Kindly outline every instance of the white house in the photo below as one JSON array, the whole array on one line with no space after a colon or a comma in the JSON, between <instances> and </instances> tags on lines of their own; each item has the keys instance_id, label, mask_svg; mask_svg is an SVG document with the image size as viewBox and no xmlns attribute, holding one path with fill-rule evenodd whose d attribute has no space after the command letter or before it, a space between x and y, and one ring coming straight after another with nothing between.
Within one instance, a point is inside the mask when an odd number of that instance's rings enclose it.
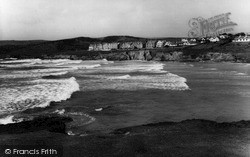
<instances>
[{"instance_id":1,"label":"white house","mask_svg":"<svg viewBox=\"0 0 250 157\"><path fill-rule=\"evenodd\" d=\"M208 41L213 42L218 42L220 39L217 37L212 37L208 39L210 40Z\"/></svg>"},{"instance_id":2,"label":"white house","mask_svg":"<svg viewBox=\"0 0 250 157\"><path fill-rule=\"evenodd\" d=\"M88 51L93 51L94 50L94 46L95 45L91 44L90 43Z\"/></svg>"},{"instance_id":3,"label":"white house","mask_svg":"<svg viewBox=\"0 0 250 157\"><path fill-rule=\"evenodd\" d=\"M234 42L250 42L250 38L249 35L244 35L246 36L241 36L237 37L232 41Z\"/></svg>"},{"instance_id":4,"label":"white house","mask_svg":"<svg viewBox=\"0 0 250 157\"><path fill-rule=\"evenodd\" d=\"M173 43L169 41L168 41L163 45L165 46L174 47L178 45L175 43Z\"/></svg>"},{"instance_id":5,"label":"white house","mask_svg":"<svg viewBox=\"0 0 250 157\"><path fill-rule=\"evenodd\" d=\"M197 39L193 38L189 40L192 42L196 42L196 40Z\"/></svg>"},{"instance_id":6,"label":"white house","mask_svg":"<svg viewBox=\"0 0 250 157\"><path fill-rule=\"evenodd\" d=\"M185 42L181 45L188 45L186 46L195 45L198 43L192 42L186 41L188 42Z\"/></svg>"},{"instance_id":7,"label":"white house","mask_svg":"<svg viewBox=\"0 0 250 157\"><path fill-rule=\"evenodd\" d=\"M205 39L204 37L200 39L200 43L205 43L206 41L206 37Z\"/></svg>"},{"instance_id":8,"label":"white house","mask_svg":"<svg viewBox=\"0 0 250 157\"><path fill-rule=\"evenodd\" d=\"M228 38L228 35L220 35L219 37L220 39L224 39Z\"/></svg>"},{"instance_id":9,"label":"white house","mask_svg":"<svg viewBox=\"0 0 250 157\"><path fill-rule=\"evenodd\" d=\"M158 48L162 48L164 45L165 41L159 40L158 42L157 40L156 47Z\"/></svg>"},{"instance_id":10,"label":"white house","mask_svg":"<svg viewBox=\"0 0 250 157\"><path fill-rule=\"evenodd\" d=\"M181 42L188 42L188 39L181 39Z\"/></svg>"}]
</instances>

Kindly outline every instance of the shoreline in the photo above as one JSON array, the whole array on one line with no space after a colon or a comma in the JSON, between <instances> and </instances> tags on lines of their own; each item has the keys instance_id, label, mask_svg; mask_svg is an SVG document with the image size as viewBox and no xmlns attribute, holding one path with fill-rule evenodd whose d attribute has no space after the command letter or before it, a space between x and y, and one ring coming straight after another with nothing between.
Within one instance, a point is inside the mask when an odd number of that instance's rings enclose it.
<instances>
[{"instance_id":1,"label":"shoreline","mask_svg":"<svg viewBox=\"0 0 250 157\"><path fill-rule=\"evenodd\" d=\"M135 57L136 58L130 59L129 57L127 58L123 58L123 56L125 52L117 54L112 53L105 55L105 57L96 56L96 58L85 58L73 56L63 55L51 57L47 56L39 57L35 58L31 57L17 58L4 58L0 59L0 61L20 60L32 59L51 60L56 60L65 59L72 60L91 61L98 60L117 61L132 61L130 60L139 61L149 61L168 62L179 62L188 63L197 62L210 63L208 62L215 63L225 62L232 63L250 63L250 62L242 60L236 60L231 54L223 53L212 53L208 54L213 56L215 57L208 59L201 58L193 59L183 59L182 52L173 52L172 54L168 54L160 53L160 57L158 56L154 56L158 58L152 59L150 59L144 58L144 53L140 59L140 54L136 54L136 53L140 51L135 51ZM164 55L175 55L177 54L178 55L173 58L167 59L161 59L159 58L164 57ZM156 55L158 55L157 52Z\"/></svg>"},{"instance_id":2,"label":"shoreline","mask_svg":"<svg viewBox=\"0 0 250 157\"><path fill-rule=\"evenodd\" d=\"M192 52L186 52L181 49L180 50L176 49L176 50L170 49L172 50L164 49L137 49L139 50L106 51L79 51L73 53L69 52L66 52L62 54L43 54L39 56L27 56L24 54L20 56L8 56L10 55L4 56L0 56L1 60L11 60L16 59L14 60L31 59L43 59L41 60L50 59L58 59L81 60L83 61L88 60L100 60L105 59L109 61L122 61L131 60L150 61L154 61L177 62L221 62L244 63L250 63L250 56L248 59L248 54L245 54L242 56L228 52L211 51L207 52L201 52L197 53L196 51Z\"/></svg>"}]
</instances>

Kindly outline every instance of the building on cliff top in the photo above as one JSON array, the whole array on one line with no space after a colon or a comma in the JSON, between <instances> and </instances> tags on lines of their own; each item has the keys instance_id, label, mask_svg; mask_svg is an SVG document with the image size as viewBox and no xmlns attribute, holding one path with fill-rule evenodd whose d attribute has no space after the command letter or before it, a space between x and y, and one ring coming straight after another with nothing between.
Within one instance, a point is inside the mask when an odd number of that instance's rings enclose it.
<instances>
[{"instance_id":1,"label":"building on cliff top","mask_svg":"<svg viewBox=\"0 0 250 157\"><path fill-rule=\"evenodd\" d=\"M103 50L103 47L101 43L98 43L96 46L96 50Z\"/></svg>"},{"instance_id":2,"label":"building on cliff top","mask_svg":"<svg viewBox=\"0 0 250 157\"><path fill-rule=\"evenodd\" d=\"M182 39L180 43L178 44L181 46L187 46L196 45L197 43L196 44L196 39Z\"/></svg>"},{"instance_id":3,"label":"building on cliff top","mask_svg":"<svg viewBox=\"0 0 250 157\"><path fill-rule=\"evenodd\" d=\"M157 40L156 47L157 48L161 48L165 46L163 45L167 42L164 40L159 40L158 42Z\"/></svg>"},{"instance_id":4,"label":"building on cliff top","mask_svg":"<svg viewBox=\"0 0 250 157\"><path fill-rule=\"evenodd\" d=\"M90 44L88 50L89 51L94 51L94 44Z\"/></svg>"},{"instance_id":5,"label":"building on cliff top","mask_svg":"<svg viewBox=\"0 0 250 157\"><path fill-rule=\"evenodd\" d=\"M103 48L103 52L104 51L117 50L118 48L118 44L120 43L114 42L112 43L104 43L102 44Z\"/></svg>"},{"instance_id":6,"label":"building on cliff top","mask_svg":"<svg viewBox=\"0 0 250 157\"><path fill-rule=\"evenodd\" d=\"M139 41L137 42L132 42L132 48L135 49L141 49L146 47L144 45L146 44L142 44L144 43Z\"/></svg>"},{"instance_id":7,"label":"building on cliff top","mask_svg":"<svg viewBox=\"0 0 250 157\"><path fill-rule=\"evenodd\" d=\"M156 47L156 40L150 40L146 42L146 48L148 49L152 49Z\"/></svg>"},{"instance_id":8,"label":"building on cliff top","mask_svg":"<svg viewBox=\"0 0 250 157\"><path fill-rule=\"evenodd\" d=\"M246 36L240 36L235 38L232 42L250 42L250 36L248 35L244 35Z\"/></svg>"},{"instance_id":9,"label":"building on cliff top","mask_svg":"<svg viewBox=\"0 0 250 157\"><path fill-rule=\"evenodd\" d=\"M167 41L164 45L164 47L176 47L177 45L178 44L173 42Z\"/></svg>"},{"instance_id":10,"label":"building on cliff top","mask_svg":"<svg viewBox=\"0 0 250 157\"><path fill-rule=\"evenodd\" d=\"M118 48L119 43L114 42L112 43L98 43L90 44L89 47L89 49L87 50L92 51L107 51L119 49Z\"/></svg>"},{"instance_id":11,"label":"building on cliff top","mask_svg":"<svg viewBox=\"0 0 250 157\"><path fill-rule=\"evenodd\" d=\"M123 42L122 44L121 42L118 48L119 49L132 49L133 47L133 46L132 42Z\"/></svg>"},{"instance_id":12,"label":"building on cliff top","mask_svg":"<svg viewBox=\"0 0 250 157\"><path fill-rule=\"evenodd\" d=\"M208 39L210 40L208 41L213 42L217 42L221 40L217 37L212 37Z\"/></svg>"}]
</instances>

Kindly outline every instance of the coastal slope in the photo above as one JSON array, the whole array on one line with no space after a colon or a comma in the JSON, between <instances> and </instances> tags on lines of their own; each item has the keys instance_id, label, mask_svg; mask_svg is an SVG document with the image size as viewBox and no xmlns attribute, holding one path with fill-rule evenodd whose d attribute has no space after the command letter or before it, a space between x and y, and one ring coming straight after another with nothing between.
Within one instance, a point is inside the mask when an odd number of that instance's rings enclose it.
<instances>
[{"instance_id":1,"label":"coastal slope","mask_svg":"<svg viewBox=\"0 0 250 157\"><path fill-rule=\"evenodd\" d=\"M61 59L63 58L72 59L93 60L98 59L119 60L149 60L172 61L219 61L242 62L250 62L250 43L232 43L230 39L222 40L218 42L214 43L205 43L196 45L180 47L168 47L153 49L120 50L102 51L88 51L89 46L91 43L102 42L118 42L135 41L139 41L154 40L150 39L128 36L107 36L109 37L97 38L81 37L69 39L65 39L53 41L32 41L27 42L15 41L0 41L0 58L32 58ZM166 40L172 40L178 41L182 38L163 38Z\"/></svg>"},{"instance_id":2,"label":"coastal slope","mask_svg":"<svg viewBox=\"0 0 250 157\"><path fill-rule=\"evenodd\" d=\"M249 156L250 133L250 121L243 121L227 123L219 123L212 121L195 119L191 120L187 120L180 122L164 122L118 129L110 133L89 133L78 136L69 136L65 134L62 134L65 128L58 125L53 126L52 123L61 124L58 120L45 118L43 122L41 118L35 128L30 125L30 131L26 126L26 132L20 133L16 127L17 133L13 129L10 136L7 132L6 133L8 125L6 126L5 131L0 133L0 142L9 145L15 144L16 145L58 145L63 146L63 156L78 156L82 154L87 157L90 156L158 156L190 156L194 157L207 156L219 157L223 156L232 157L245 157ZM44 123L51 124L47 127L44 127ZM43 129L39 129L40 126Z\"/></svg>"}]
</instances>

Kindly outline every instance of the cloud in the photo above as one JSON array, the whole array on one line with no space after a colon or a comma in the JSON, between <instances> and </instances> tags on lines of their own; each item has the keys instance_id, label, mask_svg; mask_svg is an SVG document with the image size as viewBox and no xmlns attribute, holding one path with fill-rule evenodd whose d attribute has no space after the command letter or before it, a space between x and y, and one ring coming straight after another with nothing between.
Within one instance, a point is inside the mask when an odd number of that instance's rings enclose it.
<instances>
[{"instance_id":1,"label":"cloud","mask_svg":"<svg viewBox=\"0 0 250 157\"><path fill-rule=\"evenodd\" d=\"M99 37L109 35L131 35L145 37L181 36L186 36L189 29L187 22L191 18L200 16L207 18L223 13L229 12L233 13L231 17L233 21L239 24L238 29L244 31L248 31L249 22L250 14L250 0L222 0L218 1L214 0L166 0L1 0L2 12L0 16L2 24L0 29L3 33L2 35L3 39L50 39L50 40L70 37L81 36Z\"/></svg>"}]
</instances>

